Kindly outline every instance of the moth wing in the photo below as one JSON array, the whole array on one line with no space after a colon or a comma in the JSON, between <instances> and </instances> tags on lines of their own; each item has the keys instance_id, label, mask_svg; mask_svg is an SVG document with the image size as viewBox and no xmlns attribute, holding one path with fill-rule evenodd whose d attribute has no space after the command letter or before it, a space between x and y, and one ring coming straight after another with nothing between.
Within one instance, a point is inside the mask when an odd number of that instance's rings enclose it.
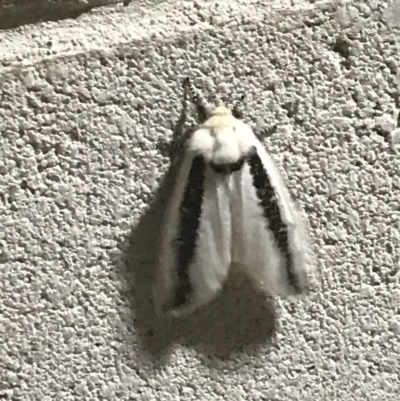
<instances>
[{"instance_id":1,"label":"moth wing","mask_svg":"<svg viewBox=\"0 0 400 401\"><path fill-rule=\"evenodd\" d=\"M299 294L305 291L308 285L308 279L306 257L306 244L304 227L301 216L297 211L278 169L272 159L258 139L253 136L254 151L242 170L235 175L235 190L237 194L232 209L234 215L233 236L233 261L243 267L248 274L267 292L284 297Z\"/></svg>"},{"instance_id":2,"label":"moth wing","mask_svg":"<svg viewBox=\"0 0 400 401\"><path fill-rule=\"evenodd\" d=\"M226 178L215 173L205 162L202 156L192 157L188 153L183 160L165 217L159 260L159 270L154 288L154 295L156 310L160 313L170 313L177 316L189 313L212 300L218 293L226 279L231 262L231 215L229 197L230 192L228 182Z\"/></svg>"}]
</instances>

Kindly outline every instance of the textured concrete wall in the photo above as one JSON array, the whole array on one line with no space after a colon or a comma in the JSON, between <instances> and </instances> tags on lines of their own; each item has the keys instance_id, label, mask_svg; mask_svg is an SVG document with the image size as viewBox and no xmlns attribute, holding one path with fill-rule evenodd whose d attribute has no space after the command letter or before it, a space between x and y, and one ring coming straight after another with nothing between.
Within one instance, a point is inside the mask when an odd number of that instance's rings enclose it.
<instances>
[{"instance_id":1,"label":"textured concrete wall","mask_svg":"<svg viewBox=\"0 0 400 401\"><path fill-rule=\"evenodd\" d=\"M399 211L400 187L398 105L399 32L396 23L396 9L377 1L222 1L170 1L112 5L95 9L76 18L23 26L0 32L0 398L12 400L302 400L398 400L400 388ZM216 93L226 98L246 92L249 97L248 121L255 126L279 122L278 134L264 142L308 217L320 279L318 290L302 302L265 301L243 277L232 278L216 301L186 320L169 322L154 318L150 290L162 213L174 171L168 173L168 161L156 145L171 135L170 122L178 117L181 97L180 81L189 74L211 99ZM290 104L300 100L298 113L292 116Z\"/></svg>"},{"instance_id":2,"label":"textured concrete wall","mask_svg":"<svg viewBox=\"0 0 400 401\"><path fill-rule=\"evenodd\" d=\"M30 24L47 21L56 21L68 18L75 18L82 14L87 12L96 7L124 2L120 0L2 0L0 3L0 29L6 29L15 28L26 24Z\"/></svg>"}]
</instances>

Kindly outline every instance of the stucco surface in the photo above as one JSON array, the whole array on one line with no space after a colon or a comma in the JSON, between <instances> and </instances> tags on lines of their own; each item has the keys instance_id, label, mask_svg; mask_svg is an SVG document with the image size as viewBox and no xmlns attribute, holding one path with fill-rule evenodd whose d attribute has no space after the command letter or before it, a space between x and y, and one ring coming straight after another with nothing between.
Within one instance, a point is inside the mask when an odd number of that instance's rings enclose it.
<instances>
[{"instance_id":1,"label":"stucco surface","mask_svg":"<svg viewBox=\"0 0 400 401\"><path fill-rule=\"evenodd\" d=\"M399 49L398 6L378 1L203 1L134 2L103 5L73 18L24 19L0 32L0 397L11 400L283 400L353 400L396 401L400 399L400 309L399 262L400 186L398 108ZM314 292L302 301L265 300L244 277L232 277L216 301L184 320L168 321L154 317L150 286L153 279L162 215L175 173L158 145L172 136L171 125L179 116L181 100L180 82L189 75L211 100L217 95L228 100L244 92L248 93L248 122L255 127L279 123L278 131L264 142L286 179L291 192L304 210L308 220L319 282Z\"/></svg>"}]
</instances>

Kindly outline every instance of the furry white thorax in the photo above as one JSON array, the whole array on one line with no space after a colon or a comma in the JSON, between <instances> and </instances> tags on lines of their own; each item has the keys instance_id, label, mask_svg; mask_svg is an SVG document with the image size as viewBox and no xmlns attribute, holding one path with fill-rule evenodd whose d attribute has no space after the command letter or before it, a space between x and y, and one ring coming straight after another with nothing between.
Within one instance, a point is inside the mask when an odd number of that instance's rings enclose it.
<instances>
[{"instance_id":1,"label":"furry white thorax","mask_svg":"<svg viewBox=\"0 0 400 401\"><path fill-rule=\"evenodd\" d=\"M216 164L229 164L234 163L248 153L251 147L250 143L254 135L250 127L242 121L235 118L230 110L224 106L220 106L213 111L210 117L199 129L195 131L192 137L189 141L189 151L196 155L202 154L207 162L212 162Z\"/></svg>"}]
</instances>

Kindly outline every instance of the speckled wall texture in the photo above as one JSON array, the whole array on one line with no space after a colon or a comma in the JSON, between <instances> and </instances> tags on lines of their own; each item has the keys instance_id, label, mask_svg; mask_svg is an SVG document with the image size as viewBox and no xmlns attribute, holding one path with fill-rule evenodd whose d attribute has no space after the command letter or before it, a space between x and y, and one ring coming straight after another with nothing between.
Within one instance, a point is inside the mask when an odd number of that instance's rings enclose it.
<instances>
[{"instance_id":1,"label":"speckled wall texture","mask_svg":"<svg viewBox=\"0 0 400 401\"><path fill-rule=\"evenodd\" d=\"M400 287L399 280L400 170L399 85L400 39L397 18L399 7L382 1L303 1L206 0L200 1L150 1L99 7L76 18L20 26L0 33L0 398L8 400L156 400L215 401L220 400L285 401L347 400L396 401L400 400ZM171 123L179 117L181 98L180 82L187 74L212 99L216 94L228 100L232 95L248 94L248 120L254 127L278 122L278 132L264 142L288 182L289 189L307 214L320 283L311 295L298 303L280 300L266 301L243 277L231 277L222 295L202 310L183 320L169 321L154 317L150 287L154 271L162 213L174 174L158 144L171 136ZM300 101L297 114L291 112L296 101Z\"/></svg>"}]
</instances>

